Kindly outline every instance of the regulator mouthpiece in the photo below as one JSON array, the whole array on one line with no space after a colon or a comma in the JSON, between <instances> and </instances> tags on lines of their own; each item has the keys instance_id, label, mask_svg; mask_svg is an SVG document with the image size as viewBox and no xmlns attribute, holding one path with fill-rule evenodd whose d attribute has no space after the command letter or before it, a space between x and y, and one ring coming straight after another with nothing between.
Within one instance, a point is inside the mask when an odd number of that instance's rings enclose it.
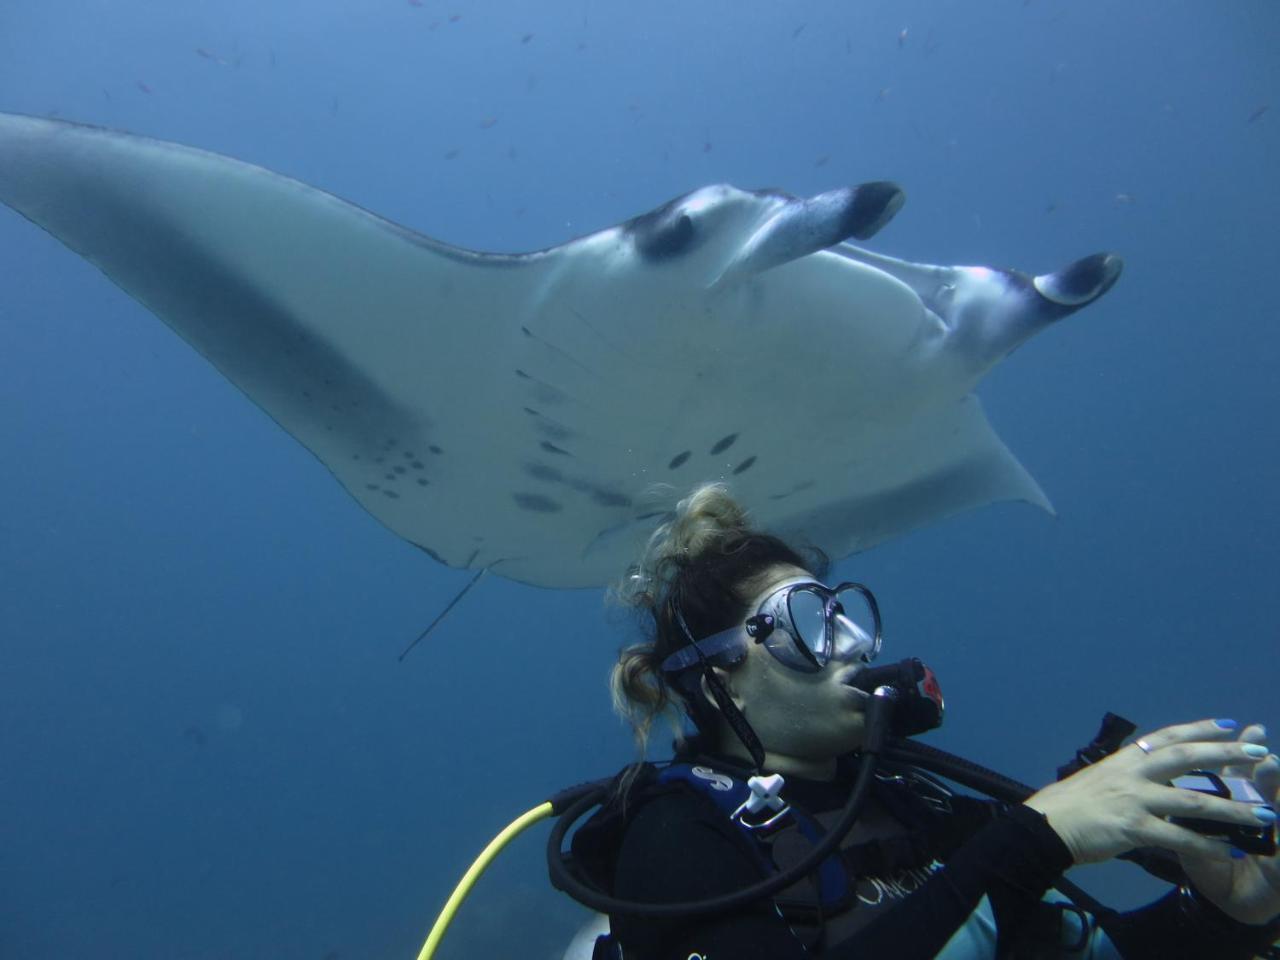
<instances>
[{"instance_id":1,"label":"regulator mouthpiece","mask_svg":"<svg viewBox=\"0 0 1280 960\"><path fill-rule=\"evenodd\" d=\"M850 681L850 685L869 694L882 686L892 686L900 695L895 705L889 731L892 736L909 737L941 726L944 710L943 694L933 672L917 658L908 658L896 663L862 670Z\"/></svg>"}]
</instances>

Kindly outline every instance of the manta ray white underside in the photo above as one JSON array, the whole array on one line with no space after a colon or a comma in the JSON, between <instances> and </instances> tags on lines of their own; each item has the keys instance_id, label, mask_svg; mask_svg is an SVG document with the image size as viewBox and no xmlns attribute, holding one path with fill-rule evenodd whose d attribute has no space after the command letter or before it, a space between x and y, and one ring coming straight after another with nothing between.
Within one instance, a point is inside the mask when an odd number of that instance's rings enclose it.
<instances>
[{"instance_id":1,"label":"manta ray white underside","mask_svg":"<svg viewBox=\"0 0 1280 960\"><path fill-rule=\"evenodd\" d=\"M217 154L99 128L0 114L0 199L80 254L164 321L319 459L354 498L387 527L442 562L547 587L592 587L619 578L655 525L696 482L726 479L759 525L843 556L955 512L1000 500L1024 500L1048 509L1045 495L993 432L972 389L983 374L1027 337L1106 292L1120 274L1119 258L1101 253L1041 277L994 269L920 265L871 254L844 241L870 237L899 209L903 195L893 184L873 183L804 200L778 192L705 187L627 222L531 255L495 255L462 250L422 236L305 184Z\"/></svg>"}]
</instances>

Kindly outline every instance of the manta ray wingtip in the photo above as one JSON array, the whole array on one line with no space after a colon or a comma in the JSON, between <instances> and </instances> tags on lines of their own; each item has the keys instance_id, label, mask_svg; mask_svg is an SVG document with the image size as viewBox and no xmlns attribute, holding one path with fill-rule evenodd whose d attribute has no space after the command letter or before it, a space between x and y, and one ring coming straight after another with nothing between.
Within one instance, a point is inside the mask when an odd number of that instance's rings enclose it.
<instances>
[{"instance_id":1,"label":"manta ray wingtip","mask_svg":"<svg viewBox=\"0 0 1280 960\"><path fill-rule=\"evenodd\" d=\"M1035 277L1032 282L1039 293L1054 304L1074 310L1087 305L1105 294L1117 281L1123 269L1123 259L1114 253L1104 252L1084 257L1057 271Z\"/></svg>"}]
</instances>

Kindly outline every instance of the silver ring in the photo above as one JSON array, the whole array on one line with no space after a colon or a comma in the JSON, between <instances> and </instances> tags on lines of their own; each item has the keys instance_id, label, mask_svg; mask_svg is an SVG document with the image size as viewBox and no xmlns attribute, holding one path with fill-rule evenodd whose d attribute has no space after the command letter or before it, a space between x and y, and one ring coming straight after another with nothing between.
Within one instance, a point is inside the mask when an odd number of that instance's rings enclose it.
<instances>
[{"instance_id":1,"label":"silver ring","mask_svg":"<svg viewBox=\"0 0 1280 960\"><path fill-rule=\"evenodd\" d=\"M1140 738L1135 741L1135 745L1145 753L1149 755L1153 752L1153 748L1151 746L1145 739Z\"/></svg>"}]
</instances>

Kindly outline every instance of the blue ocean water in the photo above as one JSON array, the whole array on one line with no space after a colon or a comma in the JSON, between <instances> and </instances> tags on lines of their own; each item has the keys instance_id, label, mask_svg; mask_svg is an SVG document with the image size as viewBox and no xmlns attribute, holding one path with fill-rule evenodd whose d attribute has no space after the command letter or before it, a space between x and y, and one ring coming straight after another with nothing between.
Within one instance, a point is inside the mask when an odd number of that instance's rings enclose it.
<instances>
[{"instance_id":1,"label":"blue ocean water","mask_svg":"<svg viewBox=\"0 0 1280 960\"><path fill-rule=\"evenodd\" d=\"M1057 517L1006 504L959 517L838 564L876 589L886 616L886 656L918 654L934 665L948 694L949 720L932 742L1040 783L1115 709L1147 728L1208 715L1279 723L1274 704L1280 561L1276 263L1280 258L1280 9L1273 3L846 2L649 4L295 0L165 4L71 0L0 7L0 109L97 123L215 150L285 172L452 244L505 252L543 247L618 221L707 182L781 187L800 195L883 177L905 185L909 205L872 246L907 259L1052 268L1097 249L1122 253L1127 272L1108 297L1020 349L979 390L993 423L1054 500ZM633 756L627 733L611 714L604 682L616 648L635 634L597 591L554 592L488 578L403 665L395 655L469 579L397 539L365 514L306 452L153 317L42 231L0 209L0 958L384 958L413 956L451 884L494 832L559 786L609 772ZM439 956L557 958L583 912L547 886L540 829L518 842L472 894ZM1085 874L1085 882L1121 903L1139 902L1157 888L1120 867Z\"/></svg>"}]
</instances>

